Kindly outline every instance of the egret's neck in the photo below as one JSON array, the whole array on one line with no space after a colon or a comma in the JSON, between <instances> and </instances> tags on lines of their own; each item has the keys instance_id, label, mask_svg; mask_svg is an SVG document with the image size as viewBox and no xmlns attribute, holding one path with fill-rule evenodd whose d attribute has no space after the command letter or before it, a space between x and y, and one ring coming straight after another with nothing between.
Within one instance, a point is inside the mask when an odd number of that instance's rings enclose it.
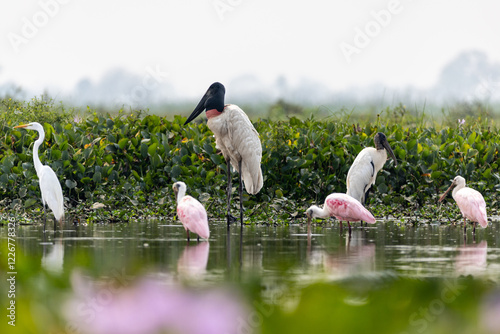
<instances>
[{"instance_id":1,"label":"egret's neck","mask_svg":"<svg viewBox=\"0 0 500 334\"><path fill-rule=\"evenodd\" d=\"M177 194L177 202L180 203L180 202L185 195L186 190L181 188L179 188Z\"/></svg>"},{"instance_id":2,"label":"egret's neck","mask_svg":"<svg viewBox=\"0 0 500 334\"><path fill-rule=\"evenodd\" d=\"M37 175L40 176L40 174L39 174L41 170L42 164L39 158L38 152L39 148L39 146L43 143L45 135L43 128L39 130L39 138L35 141L33 149L33 160Z\"/></svg>"},{"instance_id":3,"label":"egret's neck","mask_svg":"<svg viewBox=\"0 0 500 334\"><path fill-rule=\"evenodd\" d=\"M311 206L308 210L312 210L312 217L317 218L325 218L330 217L330 215L329 211L323 208L321 208L315 205Z\"/></svg>"}]
</instances>

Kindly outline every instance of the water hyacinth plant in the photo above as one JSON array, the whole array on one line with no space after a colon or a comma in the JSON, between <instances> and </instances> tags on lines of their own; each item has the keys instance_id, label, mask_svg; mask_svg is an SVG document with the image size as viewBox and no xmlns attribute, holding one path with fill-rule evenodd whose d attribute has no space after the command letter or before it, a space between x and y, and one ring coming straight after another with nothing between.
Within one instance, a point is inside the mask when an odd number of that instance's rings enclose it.
<instances>
[{"instance_id":1,"label":"water hyacinth plant","mask_svg":"<svg viewBox=\"0 0 500 334\"><path fill-rule=\"evenodd\" d=\"M355 125L341 120L292 117L286 121L255 120L254 124L262 143L262 170L264 177L264 187L260 193L251 197L244 193L242 200L250 220L267 220L277 218L287 221L295 218L314 202L322 201L331 192L346 192L346 175L356 155L365 147L372 145L374 135L378 132L385 133L393 149L398 165L389 161L378 175L373 189L376 194L367 202L375 216L419 214L426 217L427 208L432 207L450 178L459 174L466 178L474 188L483 193L488 203L496 203L499 176L497 159L500 139L497 131L488 122L462 123L455 127L424 127L392 121L390 113L384 112L374 124ZM39 157L54 169L62 185L68 212L88 221L125 221L149 216L168 217L175 214L175 199L170 185L178 180L184 180L194 196L206 206L210 218L223 218L224 190L226 165L205 122L184 125L185 117L177 116L170 118L147 114L141 111L122 112L112 115L89 110L86 115L68 116L59 120L46 116L52 121L42 123L47 134ZM32 164L32 147L37 134L20 132L10 127L24 121L17 113L12 120L4 115L0 155L0 194L5 208L22 212L28 217L41 210L39 189ZM40 108L37 104L18 105L4 102L4 106L30 110ZM95 202L103 203L105 209L91 209ZM239 203L235 201L232 208L237 210ZM58 108L48 113L58 113ZM450 205L449 210L457 211Z\"/></svg>"}]
</instances>

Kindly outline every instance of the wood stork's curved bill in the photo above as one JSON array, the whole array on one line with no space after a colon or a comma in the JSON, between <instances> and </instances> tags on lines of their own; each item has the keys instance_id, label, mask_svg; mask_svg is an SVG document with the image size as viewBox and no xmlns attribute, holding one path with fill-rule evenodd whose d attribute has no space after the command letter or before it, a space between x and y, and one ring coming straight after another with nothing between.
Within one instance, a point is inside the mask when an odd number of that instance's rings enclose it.
<instances>
[{"instance_id":1,"label":"wood stork's curved bill","mask_svg":"<svg viewBox=\"0 0 500 334\"><path fill-rule=\"evenodd\" d=\"M189 123L193 120L205 110L210 110L215 109L220 112L222 112L224 108L224 104L225 88L221 83L215 81L208 89L192 113L184 124L185 125Z\"/></svg>"},{"instance_id":2,"label":"wood stork's curved bill","mask_svg":"<svg viewBox=\"0 0 500 334\"><path fill-rule=\"evenodd\" d=\"M395 156L390 145L387 140L387 137L382 133L380 132L375 135L374 139L375 145L377 150L383 149L385 148L386 150L391 156L394 162L395 166L397 166L397 161Z\"/></svg>"}]
</instances>

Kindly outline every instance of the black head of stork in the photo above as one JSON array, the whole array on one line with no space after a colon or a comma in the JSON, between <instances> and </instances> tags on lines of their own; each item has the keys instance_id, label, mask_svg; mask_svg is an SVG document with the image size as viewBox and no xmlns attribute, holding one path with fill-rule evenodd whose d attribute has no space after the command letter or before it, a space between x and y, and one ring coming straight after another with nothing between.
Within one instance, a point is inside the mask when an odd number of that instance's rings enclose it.
<instances>
[{"instance_id":1,"label":"black head of stork","mask_svg":"<svg viewBox=\"0 0 500 334\"><path fill-rule=\"evenodd\" d=\"M225 89L224 85L218 82L214 82L208 89L192 113L184 124L185 125L189 123L205 110L210 110L215 109L220 112L222 112L224 108L224 103Z\"/></svg>"},{"instance_id":2,"label":"black head of stork","mask_svg":"<svg viewBox=\"0 0 500 334\"><path fill-rule=\"evenodd\" d=\"M384 133L379 132L375 135L374 140L376 150L380 150L384 149L390 154L394 161L395 165L397 165L397 161L395 156L387 140L387 138Z\"/></svg>"}]
</instances>

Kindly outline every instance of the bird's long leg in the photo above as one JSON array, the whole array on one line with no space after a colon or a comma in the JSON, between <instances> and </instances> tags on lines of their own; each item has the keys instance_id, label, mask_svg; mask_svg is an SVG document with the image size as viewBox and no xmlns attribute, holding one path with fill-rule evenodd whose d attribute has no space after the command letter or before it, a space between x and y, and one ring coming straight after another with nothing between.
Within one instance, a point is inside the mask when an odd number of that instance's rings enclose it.
<instances>
[{"instance_id":1,"label":"bird's long leg","mask_svg":"<svg viewBox=\"0 0 500 334\"><path fill-rule=\"evenodd\" d=\"M464 218L464 234L466 234L466 218Z\"/></svg>"},{"instance_id":2,"label":"bird's long leg","mask_svg":"<svg viewBox=\"0 0 500 334\"><path fill-rule=\"evenodd\" d=\"M42 201L44 212L44 233L46 230L46 206L44 202Z\"/></svg>"},{"instance_id":3,"label":"bird's long leg","mask_svg":"<svg viewBox=\"0 0 500 334\"><path fill-rule=\"evenodd\" d=\"M349 237L351 234L351 226L349 221L347 221L348 225L348 227Z\"/></svg>"},{"instance_id":4,"label":"bird's long leg","mask_svg":"<svg viewBox=\"0 0 500 334\"><path fill-rule=\"evenodd\" d=\"M473 234L475 234L475 231L477 222L474 222L473 225Z\"/></svg>"},{"instance_id":5,"label":"bird's long leg","mask_svg":"<svg viewBox=\"0 0 500 334\"><path fill-rule=\"evenodd\" d=\"M55 235L57 227L57 220L54 216L54 238L55 236Z\"/></svg>"},{"instance_id":6,"label":"bird's long leg","mask_svg":"<svg viewBox=\"0 0 500 334\"><path fill-rule=\"evenodd\" d=\"M242 183L242 179L241 172L242 162L241 159L238 163L239 175L239 192L240 210L240 218L241 226L243 226L243 217L242 192L243 185Z\"/></svg>"},{"instance_id":7,"label":"bird's long leg","mask_svg":"<svg viewBox=\"0 0 500 334\"><path fill-rule=\"evenodd\" d=\"M230 158L228 158L227 160L226 158L227 174L227 183L228 181L227 190L227 212L226 216L227 220L228 228L229 229L230 224L235 220L233 216L232 217L230 212L231 200L232 184L231 173L231 169Z\"/></svg>"},{"instance_id":8,"label":"bird's long leg","mask_svg":"<svg viewBox=\"0 0 500 334\"><path fill-rule=\"evenodd\" d=\"M187 238L188 244L190 240L189 232L188 228L187 230L186 228Z\"/></svg>"}]
</instances>

